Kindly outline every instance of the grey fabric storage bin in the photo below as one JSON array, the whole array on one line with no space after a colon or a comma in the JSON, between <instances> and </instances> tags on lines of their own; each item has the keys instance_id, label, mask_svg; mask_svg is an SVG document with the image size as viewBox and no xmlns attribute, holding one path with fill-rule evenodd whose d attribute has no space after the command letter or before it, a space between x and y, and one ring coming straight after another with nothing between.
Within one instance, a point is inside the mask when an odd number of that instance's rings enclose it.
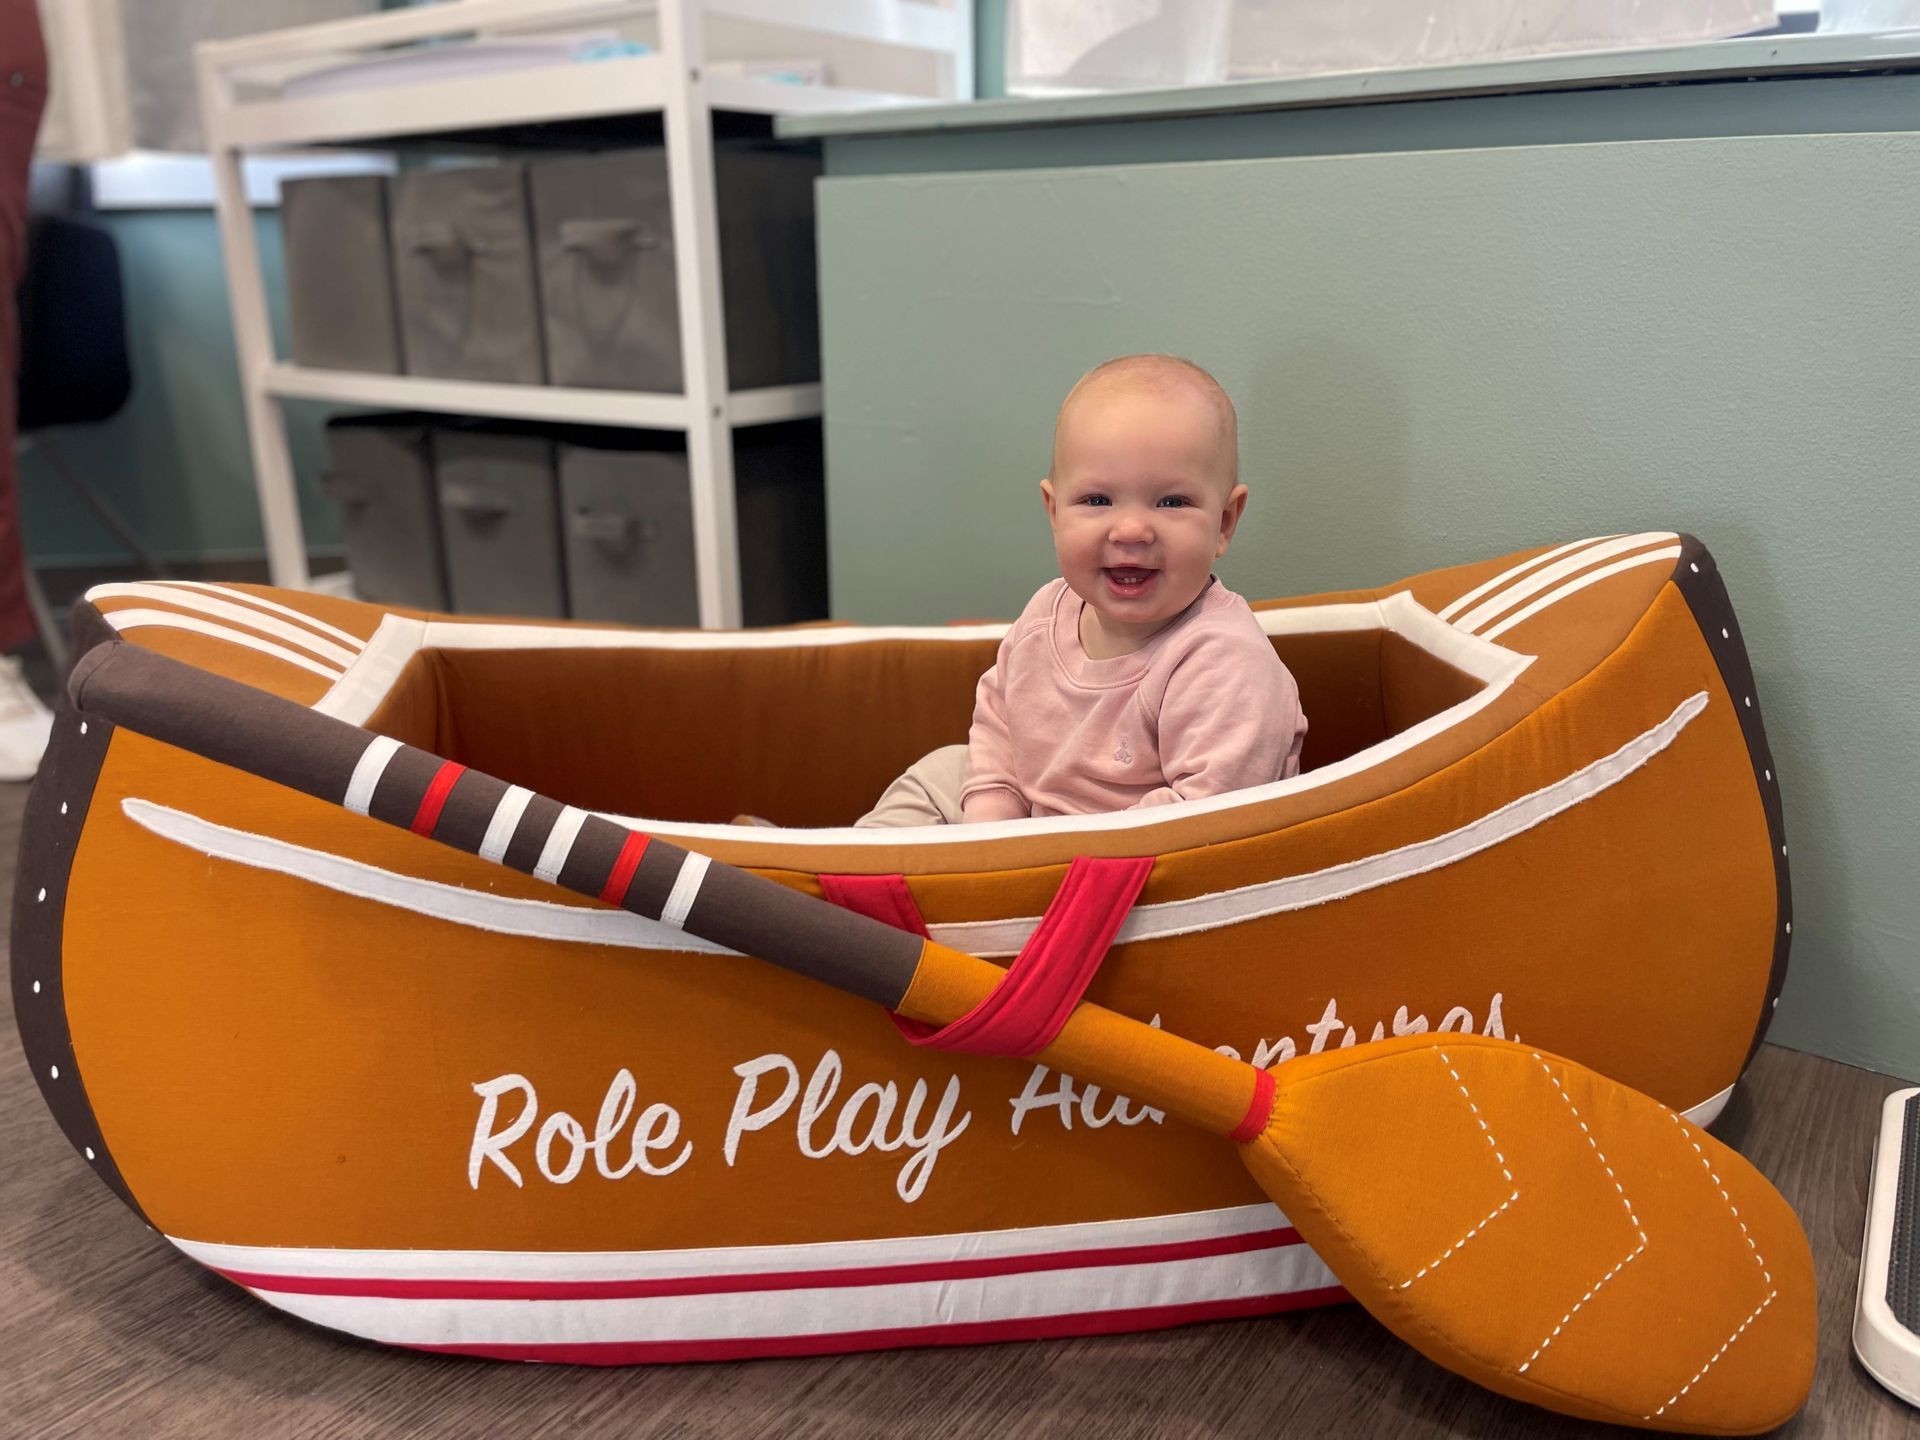
<instances>
[{"instance_id":1,"label":"grey fabric storage bin","mask_svg":"<svg viewBox=\"0 0 1920 1440\"><path fill-rule=\"evenodd\" d=\"M342 508L348 560L356 593L367 600L441 610L447 609L448 595L427 426L419 415L340 417L327 421L325 433L330 467L320 488Z\"/></svg>"},{"instance_id":2,"label":"grey fabric storage bin","mask_svg":"<svg viewBox=\"0 0 1920 1440\"><path fill-rule=\"evenodd\" d=\"M677 393L685 388L670 199L664 150L647 149L537 162L529 172L551 383L563 385ZM714 153L730 389L815 382L820 374L812 184L822 169L812 152L719 144Z\"/></svg>"},{"instance_id":3,"label":"grey fabric storage bin","mask_svg":"<svg viewBox=\"0 0 1920 1440\"><path fill-rule=\"evenodd\" d=\"M675 393L683 388L667 175L662 151L640 151L543 161L530 167L530 191L536 239L544 337L553 384Z\"/></svg>"},{"instance_id":4,"label":"grey fabric storage bin","mask_svg":"<svg viewBox=\"0 0 1920 1440\"><path fill-rule=\"evenodd\" d=\"M397 178L392 229L395 272L407 372L414 375L508 383L541 383L544 370L524 167L513 162L493 166L405 171Z\"/></svg>"},{"instance_id":5,"label":"grey fabric storage bin","mask_svg":"<svg viewBox=\"0 0 1920 1440\"><path fill-rule=\"evenodd\" d=\"M433 449L452 608L464 613L558 618L566 616L566 584L560 540L553 444L546 436L507 429L475 427L435 431Z\"/></svg>"},{"instance_id":6,"label":"grey fabric storage bin","mask_svg":"<svg viewBox=\"0 0 1920 1440\"><path fill-rule=\"evenodd\" d=\"M570 602L574 618L646 625L691 626L699 621L689 470L681 436L594 436L594 443L562 445L559 462ZM738 430L734 433L736 493L744 620L747 625L783 624L826 617L827 609L825 509L820 425L816 420Z\"/></svg>"},{"instance_id":7,"label":"grey fabric storage bin","mask_svg":"<svg viewBox=\"0 0 1920 1440\"><path fill-rule=\"evenodd\" d=\"M288 180L281 187L280 208L293 359L303 366L390 374L401 373L403 366L389 239L387 179L382 176L347 176Z\"/></svg>"},{"instance_id":8,"label":"grey fabric storage bin","mask_svg":"<svg viewBox=\"0 0 1920 1440\"><path fill-rule=\"evenodd\" d=\"M576 619L664 626L697 626L698 613L689 474L684 443L677 437L648 437L590 445L562 444L558 462L571 615Z\"/></svg>"}]
</instances>

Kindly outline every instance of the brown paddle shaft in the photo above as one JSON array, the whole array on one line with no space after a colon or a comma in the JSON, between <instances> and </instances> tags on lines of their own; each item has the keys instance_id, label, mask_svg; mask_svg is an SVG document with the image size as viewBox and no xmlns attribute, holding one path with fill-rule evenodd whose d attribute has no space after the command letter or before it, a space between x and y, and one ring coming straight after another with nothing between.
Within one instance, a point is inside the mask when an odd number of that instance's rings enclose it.
<instances>
[{"instance_id":1,"label":"brown paddle shaft","mask_svg":"<svg viewBox=\"0 0 1920 1440\"><path fill-rule=\"evenodd\" d=\"M826 983L926 1023L945 1025L969 1012L1005 974L1001 968L801 892L378 735L334 717L127 642L105 641L89 651L73 670L67 688L78 710L183 750L407 829ZM1082 1004L1039 1059L1225 1136L1247 1125L1250 1108L1271 1094L1271 1082L1254 1067L1100 1007Z\"/></svg>"}]
</instances>

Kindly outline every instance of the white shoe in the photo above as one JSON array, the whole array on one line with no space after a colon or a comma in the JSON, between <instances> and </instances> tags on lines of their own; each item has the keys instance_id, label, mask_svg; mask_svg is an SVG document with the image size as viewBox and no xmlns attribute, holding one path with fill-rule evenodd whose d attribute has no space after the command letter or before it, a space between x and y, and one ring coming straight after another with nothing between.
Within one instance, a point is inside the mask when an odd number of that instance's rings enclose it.
<instances>
[{"instance_id":1,"label":"white shoe","mask_svg":"<svg viewBox=\"0 0 1920 1440\"><path fill-rule=\"evenodd\" d=\"M53 718L52 713L25 680L18 659L0 655L0 781L28 781L36 774L49 740Z\"/></svg>"}]
</instances>

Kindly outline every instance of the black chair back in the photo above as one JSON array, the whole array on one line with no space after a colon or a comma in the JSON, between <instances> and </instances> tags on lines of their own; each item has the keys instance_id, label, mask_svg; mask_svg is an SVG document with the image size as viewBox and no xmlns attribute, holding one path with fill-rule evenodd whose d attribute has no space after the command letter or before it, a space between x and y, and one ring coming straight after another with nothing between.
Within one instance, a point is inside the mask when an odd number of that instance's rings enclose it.
<instances>
[{"instance_id":1,"label":"black chair back","mask_svg":"<svg viewBox=\"0 0 1920 1440\"><path fill-rule=\"evenodd\" d=\"M115 414L129 398L132 380L125 325L124 298L117 244L110 232L96 224L60 215L34 218L30 228L26 271L18 297L21 335L18 428L23 435L53 426L101 422Z\"/></svg>"}]
</instances>

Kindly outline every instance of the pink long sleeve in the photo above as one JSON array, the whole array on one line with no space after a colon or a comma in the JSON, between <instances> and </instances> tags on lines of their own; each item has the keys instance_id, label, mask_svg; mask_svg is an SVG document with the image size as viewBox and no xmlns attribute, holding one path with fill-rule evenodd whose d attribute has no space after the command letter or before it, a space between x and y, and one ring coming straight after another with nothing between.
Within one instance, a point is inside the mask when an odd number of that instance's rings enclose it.
<instances>
[{"instance_id":1,"label":"pink long sleeve","mask_svg":"<svg viewBox=\"0 0 1920 1440\"><path fill-rule=\"evenodd\" d=\"M996 662L978 685L962 811L969 821L1112 811L1181 801L1274 782L1297 773L1306 723L1295 683L1244 600L1214 582L1177 622L1131 655L1097 661L1088 659L1078 639L1082 601L1058 579L1036 593L1001 645Z\"/></svg>"},{"instance_id":2,"label":"pink long sleeve","mask_svg":"<svg viewBox=\"0 0 1920 1440\"><path fill-rule=\"evenodd\" d=\"M983 675L977 686L975 710L968 741L968 777L962 791L962 813L967 822L1026 818L1032 812L1016 778L1012 741L1005 711L1003 675L1019 629L1016 624L1002 643L994 666Z\"/></svg>"},{"instance_id":3,"label":"pink long sleeve","mask_svg":"<svg viewBox=\"0 0 1920 1440\"><path fill-rule=\"evenodd\" d=\"M1296 772L1305 729L1296 683L1262 634L1255 645L1236 633L1210 630L1199 636L1168 674L1157 718L1161 769L1165 783L1139 799L1137 806L1173 803L1266 784Z\"/></svg>"}]
</instances>

